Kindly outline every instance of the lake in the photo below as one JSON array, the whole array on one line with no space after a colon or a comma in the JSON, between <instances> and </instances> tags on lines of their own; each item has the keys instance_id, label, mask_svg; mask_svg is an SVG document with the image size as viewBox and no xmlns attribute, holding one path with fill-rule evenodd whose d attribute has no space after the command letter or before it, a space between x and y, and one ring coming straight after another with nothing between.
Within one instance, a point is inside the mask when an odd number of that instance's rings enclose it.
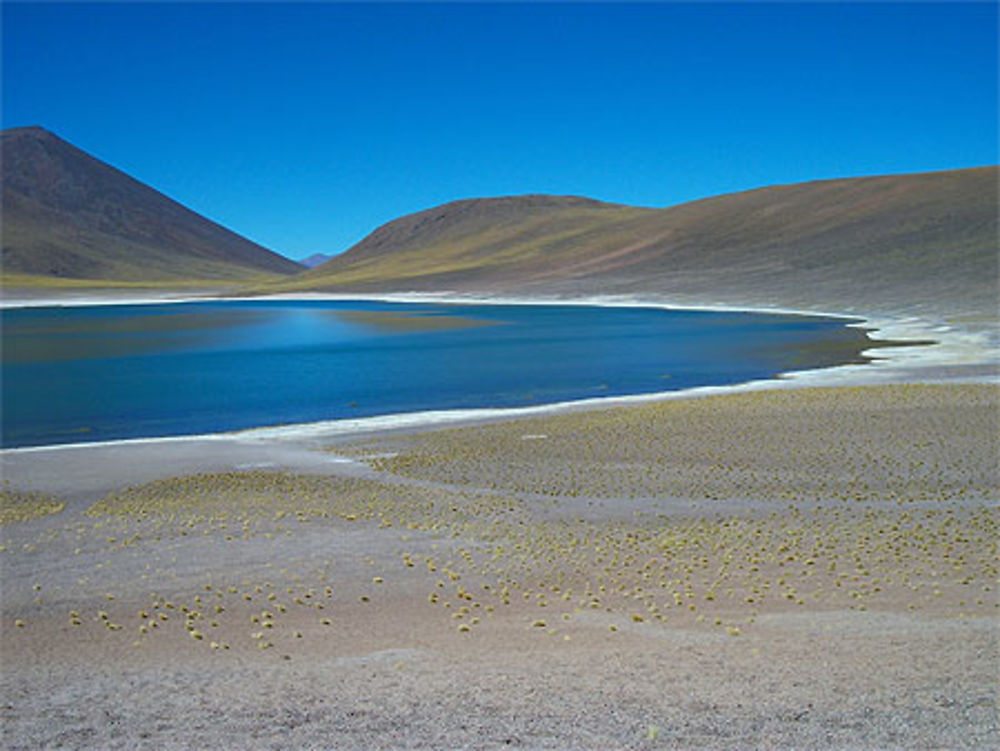
<instances>
[{"instance_id":1,"label":"lake","mask_svg":"<svg viewBox=\"0 0 1000 751\"><path fill-rule=\"evenodd\" d=\"M195 434L277 425L431 410L512 407L744 382L795 370L866 361L859 353L870 344L865 333L842 319L771 314L553 305L421 304L273 300L7 309L2 312L2 443L11 447Z\"/></svg>"}]
</instances>

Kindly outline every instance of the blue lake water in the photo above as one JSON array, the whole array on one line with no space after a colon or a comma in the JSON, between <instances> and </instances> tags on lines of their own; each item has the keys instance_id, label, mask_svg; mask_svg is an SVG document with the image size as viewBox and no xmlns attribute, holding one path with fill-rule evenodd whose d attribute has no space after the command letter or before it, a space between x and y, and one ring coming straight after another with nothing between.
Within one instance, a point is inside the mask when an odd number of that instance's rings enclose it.
<instances>
[{"instance_id":1,"label":"blue lake water","mask_svg":"<svg viewBox=\"0 0 1000 751\"><path fill-rule=\"evenodd\" d=\"M399 304L373 302L215 301L171 304L9 309L2 313L2 443L9 447L204 433L264 426L431 410L521 406L743 382L793 370L865 361L859 354L869 341L865 333L841 320L805 316L570 306Z\"/></svg>"}]
</instances>

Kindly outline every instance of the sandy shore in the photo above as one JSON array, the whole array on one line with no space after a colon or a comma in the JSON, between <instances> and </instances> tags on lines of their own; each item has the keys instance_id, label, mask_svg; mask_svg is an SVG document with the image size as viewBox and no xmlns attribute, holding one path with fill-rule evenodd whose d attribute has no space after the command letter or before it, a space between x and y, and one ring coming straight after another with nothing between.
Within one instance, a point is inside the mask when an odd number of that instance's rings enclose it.
<instances>
[{"instance_id":1,"label":"sandy shore","mask_svg":"<svg viewBox=\"0 0 1000 751\"><path fill-rule=\"evenodd\" d=\"M998 385L953 383L761 390L548 415L440 430L371 431L357 435L287 432L3 453L2 602L2 745L9 748L749 748L994 748L1000 746L998 671Z\"/></svg>"}]
</instances>

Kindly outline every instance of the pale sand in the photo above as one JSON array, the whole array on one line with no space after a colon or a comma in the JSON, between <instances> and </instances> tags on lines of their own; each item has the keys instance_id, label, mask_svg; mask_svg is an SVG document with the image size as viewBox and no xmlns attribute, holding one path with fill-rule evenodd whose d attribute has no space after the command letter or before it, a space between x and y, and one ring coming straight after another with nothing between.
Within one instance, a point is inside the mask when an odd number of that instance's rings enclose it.
<instances>
[{"instance_id":1,"label":"pale sand","mask_svg":"<svg viewBox=\"0 0 1000 751\"><path fill-rule=\"evenodd\" d=\"M64 511L2 527L2 746L9 748L749 748L1000 748L998 628L998 385L937 385L755 392L517 420L469 428L335 438L223 438L2 453L4 478L11 488L55 494Z\"/></svg>"}]
</instances>

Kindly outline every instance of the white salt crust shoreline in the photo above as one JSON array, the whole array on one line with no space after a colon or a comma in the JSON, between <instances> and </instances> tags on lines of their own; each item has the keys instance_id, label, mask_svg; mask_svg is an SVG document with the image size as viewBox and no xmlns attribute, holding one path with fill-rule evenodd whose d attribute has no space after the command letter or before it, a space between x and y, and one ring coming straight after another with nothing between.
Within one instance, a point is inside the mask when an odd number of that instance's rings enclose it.
<instances>
[{"instance_id":1,"label":"white salt crust shoreline","mask_svg":"<svg viewBox=\"0 0 1000 751\"><path fill-rule=\"evenodd\" d=\"M948 382L997 382L1000 353L990 344L988 334L959 331L953 327L912 316L891 318L774 307L741 307L715 303L692 305L632 296L597 296L568 299L471 296L448 293L344 294L301 293L250 297L142 297L40 298L28 300L0 300L0 308L4 309L273 300L292 301L353 301L468 305L566 305L596 307L620 307L723 312L763 313L823 317L848 321L846 325L864 329L881 338L898 342L933 340L935 344L910 347L870 348L862 354L876 358L872 363L788 372L777 377L721 386L709 386L643 394L583 399L522 407L437 410L251 428L246 430L189 435L151 437L0 449L0 455L116 446L214 440L242 443L309 440L313 441L356 434L441 427L679 399L698 398L733 393L791 388L874 385L898 382L932 382L944 379L931 374L934 369L977 366L990 368L991 374L947 378Z\"/></svg>"}]
</instances>

